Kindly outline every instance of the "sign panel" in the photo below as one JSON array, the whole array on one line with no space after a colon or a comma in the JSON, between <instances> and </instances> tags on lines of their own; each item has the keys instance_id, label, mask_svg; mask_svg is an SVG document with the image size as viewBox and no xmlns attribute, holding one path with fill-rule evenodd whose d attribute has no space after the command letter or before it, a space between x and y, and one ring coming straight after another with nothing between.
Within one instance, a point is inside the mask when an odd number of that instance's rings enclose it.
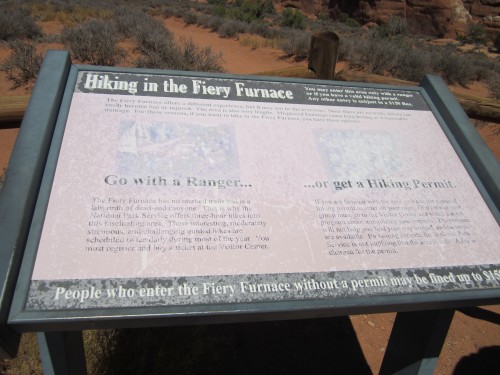
<instances>
[{"instance_id":1,"label":"sign panel","mask_svg":"<svg viewBox=\"0 0 500 375\"><path fill-rule=\"evenodd\" d=\"M314 83L266 81L220 76L168 75L92 70L80 70L76 79L25 306L26 311L88 309L316 299L356 296L392 295L499 287L500 277L499 226L447 138L420 89L403 89Z\"/></svg>"}]
</instances>

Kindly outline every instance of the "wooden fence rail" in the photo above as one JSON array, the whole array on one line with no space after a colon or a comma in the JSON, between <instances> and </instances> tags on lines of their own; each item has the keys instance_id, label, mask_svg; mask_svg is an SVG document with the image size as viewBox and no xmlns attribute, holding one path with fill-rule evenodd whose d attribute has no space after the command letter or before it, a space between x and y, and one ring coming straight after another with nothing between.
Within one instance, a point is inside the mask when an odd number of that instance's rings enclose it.
<instances>
[{"instance_id":1,"label":"wooden fence rail","mask_svg":"<svg viewBox=\"0 0 500 375\"><path fill-rule=\"evenodd\" d=\"M30 96L0 96L0 122L5 123L20 123L23 117L29 101Z\"/></svg>"},{"instance_id":2,"label":"wooden fence rail","mask_svg":"<svg viewBox=\"0 0 500 375\"><path fill-rule=\"evenodd\" d=\"M496 122L500 122L500 101L493 99L470 95L458 92L453 90L452 91L467 114L471 117ZM0 123L11 123L19 125L22 119L30 97L28 96L0 96ZM410 86L417 85L417 83L363 72L345 69L336 73L335 80L342 81L360 82ZM282 69L256 73L258 75L280 77L303 78L307 78L311 79L315 78L315 73L303 66Z\"/></svg>"}]
</instances>

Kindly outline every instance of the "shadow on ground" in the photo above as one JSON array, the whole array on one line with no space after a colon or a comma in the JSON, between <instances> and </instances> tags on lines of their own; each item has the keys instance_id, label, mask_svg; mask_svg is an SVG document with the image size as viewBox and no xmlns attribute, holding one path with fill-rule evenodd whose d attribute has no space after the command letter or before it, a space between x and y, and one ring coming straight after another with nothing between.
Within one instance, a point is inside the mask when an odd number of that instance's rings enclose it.
<instances>
[{"instance_id":1,"label":"shadow on ground","mask_svg":"<svg viewBox=\"0 0 500 375\"><path fill-rule=\"evenodd\" d=\"M89 369L91 374L237 374L241 375L250 374L372 374L364 357L351 323L348 317L335 318L257 323L250 323L142 329L128 329L109 331L97 331L92 339L93 343L87 350L101 352L87 353L93 355L94 360Z\"/></svg>"},{"instance_id":2,"label":"shadow on ground","mask_svg":"<svg viewBox=\"0 0 500 375\"><path fill-rule=\"evenodd\" d=\"M493 375L499 373L499 368L500 346L489 347L481 348L478 352L464 357L459 361L454 370L453 375L471 375L469 374Z\"/></svg>"}]
</instances>

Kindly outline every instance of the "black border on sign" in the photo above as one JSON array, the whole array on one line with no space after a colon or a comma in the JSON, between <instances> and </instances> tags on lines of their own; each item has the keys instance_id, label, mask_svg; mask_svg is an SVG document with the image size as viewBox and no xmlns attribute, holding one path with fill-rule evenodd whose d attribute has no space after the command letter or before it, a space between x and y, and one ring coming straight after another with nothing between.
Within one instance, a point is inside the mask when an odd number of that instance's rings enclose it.
<instances>
[{"instance_id":1,"label":"black border on sign","mask_svg":"<svg viewBox=\"0 0 500 375\"><path fill-rule=\"evenodd\" d=\"M190 77L236 79L243 81L257 81L339 86L412 91L420 93L436 118L495 218L500 222L498 189L500 185L500 167L491 153L472 126L461 108L439 78L427 76L420 87L408 87L328 81L202 73L73 65L65 83L66 87L60 107L50 150L47 160L22 264L8 322L18 331L54 331L102 328L145 327L170 325L216 323L323 317L356 314L455 308L500 303L500 286L466 290L367 296L261 302L148 307L124 307L77 310L31 311L25 309L32 273L59 154L78 73L82 71L128 73ZM461 140L464 130L472 135L466 137L468 145ZM62 77L55 84L66 78Z\"/></svg>"}]
</instances>

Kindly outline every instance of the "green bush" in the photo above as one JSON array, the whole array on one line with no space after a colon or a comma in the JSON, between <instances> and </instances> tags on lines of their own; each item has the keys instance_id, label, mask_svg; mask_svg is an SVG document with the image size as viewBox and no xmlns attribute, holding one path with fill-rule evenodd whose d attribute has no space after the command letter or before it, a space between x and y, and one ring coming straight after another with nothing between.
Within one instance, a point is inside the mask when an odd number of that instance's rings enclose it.
<instances>
[{"instance_id":1,"label":"green bush","mask_svg":"<svg viewBox=\"0 0 500 375\"><path fill-rule=\"evenodd\" d=\"M213 9L212 14L217 17L225 17L226 15L226 6L222 5L216 5Z\"/></svg>"},{"instance_id":2,"label":"green bush","mask_svg":"<svg viewBox=\"0 0 500 375\"><path fill-rule=\"evenodd\" d=\"M213 5L220 5L225 6L226 4L226 0L208 0L207 3Z\"/></svg>"},{"instance_id":3,"label":"green bush","mask_svg":"<svg viewBox=\"0 0 500 375\"><path fill-rule=\"evenodd\" d=\"M465 35L458 38L464 43L469 43L477 45L485 45L488 40L488 36L485 25L479 24L470 24L468 27Z\"/></svg>"},{"instance_id":4,"label":"green bush","mask_svg":"<svg viewBox=\"0 0 500 375\"><path fill-rule=\"evenodd\" d=\"M282 14L281 27L288 27L296 29L304 30L306 27L306 23L307 17L303 13L298 10L293 10L289 8L285 8Z\"/></svg>"},{"instance_id":5,"label":"green bush","mask_svg":"<svg viewBox=\"0 0 500 375\"><path fill-rule=\"evenodd\" d=\"M248 23L261 20L265 17L276 13L273 2L271 1L261 1L239 0L235 2L234 6L224 6L218 5L214 11L216 15L225 17Z\"/></svg>"},{"instance_id":6,"label":"green bush","mask_svg":"<svg viewBox=\"0 0 500 375\"><path fill-rule=\"evenodd\" d=\"M337 21L350 27L355 27L353 28L361 27L361 24L355 19L350 17L347 13L339 12L337 19Z\"/></svg>"},{"instance_id":7,"label":"green bush","mask_svg":"<svg viewBox=\"0 0 500 375\"><path fill-rule=\"evenodd\" d=\"M42 60L42 55L36 54L34 44L30 41L25 41L15 40L9 43L12 53L6 60L2 66L2 70L6 72L8 79L14 83L13 89L32 81L30 80L35 79L39 72Z\"/></svg>"},{"instance_id":8,"label":"green bush","mask_svg":"<svg viewBox=\"0 0 500 375\"><path fill-rule=\"evenodd\" d=\"M62 40L75 58L82 62L98 65L103 65L114 66L123 56L123 51L117 47L118 37L118 33L114 25L108 22L95 20L91 20L84 23L71 27L64 28L62 34Z\"/></svg>"},{"instance_id":9,"label":"green bush","mask_svg":"<svg viewBox=\"0 0 500 375\"><path fill-rule=\"evenodd\" d=\"M41 30L34 20L30 12L23 8L15 8L0 12L0 40L9 41L9 40L29 38L32 39L43 35Z\"/></svg>"}]
</instances>

